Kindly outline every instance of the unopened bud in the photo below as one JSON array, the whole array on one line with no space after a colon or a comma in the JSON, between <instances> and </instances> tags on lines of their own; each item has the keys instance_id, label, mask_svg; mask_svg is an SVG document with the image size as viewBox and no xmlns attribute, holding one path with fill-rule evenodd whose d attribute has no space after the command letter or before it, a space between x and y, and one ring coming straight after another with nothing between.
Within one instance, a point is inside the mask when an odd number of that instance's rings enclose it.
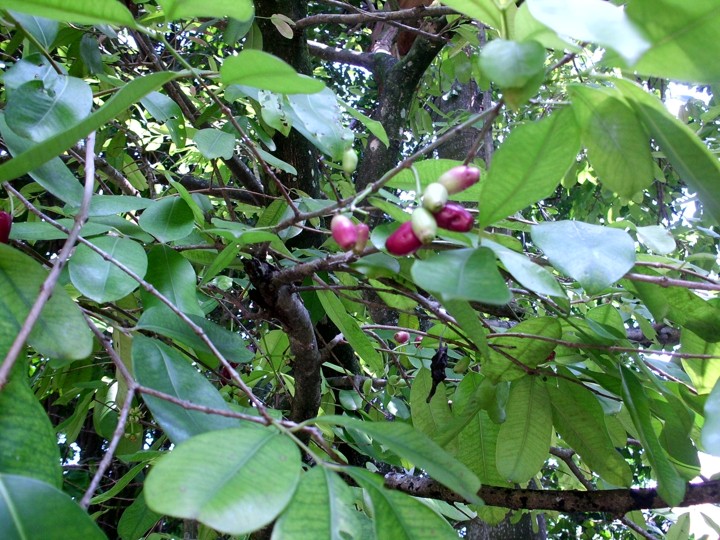
<instances>
[{"instance_id":1,"label":"unopened bud","mask_svg":"<svg viewBox=\"0 0 720 540\"><path fill-rule=\"evenodd\" d=\"M355 224L346 216L338 214L333 217L331 224L331 230L333 238L343 250L347 251L355 245L358 239L358 232Z\"/></svg>"},{"instance_id":2,"label":"unopened bud","mask_svg":"<svg viewBox=\"0 0 720 540\"><path fill-rule=\"evenodd\" d=\"M400 225L398 229L387 238L385 247L390 254L397 256L403 256L412 254L420 248L422 243L415 234L412 227L412 223L409 221Z\"/></svg>"},{"instance_id":3,"label":"unopened bud","mask_svg":"<svg viewBox=\"0 0 720 540\"><path fill-rule=\"evenodd\" d=\"M438 182L435 182L428 185L425 189L422 202L424 208L433 213L437 212L447 203L449 194L447 188L442 184Z\"/></svg>"},{"instance_id":4,"label":"unopened bud","mask_svg":"<svg viewBox=\"0 0 720 540\"><path fill-rule=\"evenodd\" d=\"M474 219L471 213L465 208L457 203L449 202L437 213L434 216L438 226L444 229L459 232L469 232L474 227Z\"/></svg>"},{"instance_id":5,"label":"unopened bud","mask_svg":"<svg viewBox=\"0 0 720 540\"><path fill-rule=\"evenodd\" d=\"M6 245L9 241L9 237L12 224L12 216L8 213L0 210L0 243L5 243Z\"/></svg>"},{"instance_id":6,"label":"unopened bud","mask_svg":"<svg viewBox=\"0 0 720 540\"><path fill-rule=\"evenodd\" d=\"M462 191L468 188L478 182L480 178L480 170L476 167L462 165L450 169L440 176L438 183L442 184L447 190L449 194L454 194Z\"/></svg>"},{"instance_id":7,"label":"unopened bud","mask_svg":"<svg viewBox=\"0 0 720 540\"><path fill-rule=\"evenodd\" d=\"M426 208L419 207L414 210L411 220L412 228L413 232L422 243L425 244L431 243L435 238L437 233L437 222L431 213Z\"/></svg>"}]
</instances>

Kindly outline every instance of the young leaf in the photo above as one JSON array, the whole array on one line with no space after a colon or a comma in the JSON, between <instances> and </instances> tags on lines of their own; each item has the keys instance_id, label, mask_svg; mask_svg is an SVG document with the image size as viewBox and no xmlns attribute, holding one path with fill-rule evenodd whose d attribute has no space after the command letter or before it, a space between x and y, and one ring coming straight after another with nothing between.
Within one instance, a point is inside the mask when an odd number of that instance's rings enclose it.
<instances>
[{"instance_id":1,"label":"young leaf","mask_svg":"<svg viewBox=\"0 0 720 540\"><path fill-rule=\"evenodd\" d=\"M702 429L701 438L704 451L716 456L720 456L720 384L716 384L707 399L704 410L705 414L705 422Z\"/></svg>"},{"instance_id":2,"label":"young leaf","mask_svg":"<svg viewBox=\"0 0 720 540\"><path fill-rule=\"evenodd\" d=\"M168 197L156 202L147 208L141 216L138 223L142 228L162 242L169 242L182 239L189 235L194 226L194 215L187 203L179 197Z\"/></svg>"},{"instance_id":3,"label":"young leaf","mask_svg":"<svg viewBox=\"0 0 720 540\"><path fill-rule=\"evenodd\" d=\"M652 226L637 227L636 231L639 242L643 243L645 246L655 253L661 255L667 255L676 250L676 242L671 233L665 227L658 225L650 225Z\"/></svg>"},{"instance_id":4,"label":"young leaf","mask_svg":"<svg viewBox=\"0 0 720 540\"><path fill-rule=\"evenodd\" d=\"M619 279L632 268L635 262L635 248L633 240L626 232L616 229L574 221L561 221L539 224L531 228L533 242L543 251L553 265L562 272L578 281L589 294L596 294Z\"/></svg>"},{"instance_id":5,"label":"young leaf","mask_svg":"<svg viewBox=\"0 0 720 540\"><path fill-rule=\"evenodd\" d=\"M129 540L145 537L146 533L162 518L162 515L152 511L147 506L144 495L141 491L137 496L133 503L124 510L118 523L117 530L119 535L122 540Z\"/></svg>"},{"instance_id":6,"label":"young leaf","mask_svg":"<svg viewBox=\"0 0 720 540\"><path fill-rule=\"evenodd\" d=\"M252 0L214 0L210 2L206 0L158 0L165 13L166 20L172 20L192 18L213 17L231 17L240 21L247 21L252 19L254 15L254 8Z\"/></svg>"},{"instance_id":7,"label":"young leaf","mask_svg":"<svg viewBox=\"0 0 720 540\"><path fill-rule=\"evenodd\" d=\"M326 87L322 81L298 74L291 66L273 55L257 50L245 49L236 56L229 57L224 60L220 71L223 84L237 84L284 94L299 94L320 92Z\"/></svg>"},{"instance_id":8,"label":"young leaf","mask_svg":"<svg viewBox=\"0 0 720 540\"><path fill-rule=\"evenodd\" d=\"M152 284L158 291L171 300L176 307L185 313L203 316L195 291L197 278L191 263L181 255L166 245L156 245L148 254L148 270L146 274L146 280ZM145 308L164 304L153 296L143 293Z\"/></svg>"},{"instance_id":9,"label":"young leaf","mask_svg":"<svg viewBox=\"0 0 720 540\"><path fill-rule=\"evenodd\" d=\"M111 0L2 0L2 8L46 18L83 24L109 24L119 26L134 26L134 19L129 10L121 3Z\"/></svg>"},{"instance_id":10,"label":"young leaf","mask_svg":"<svg viewBox=\"0 0 720 540\"><path fill-rule=\"evenodd\" d=\"M492 0L444 0L443 3L448 6L495 29L500 30L504 28L503 15L496 2Z\"/></svg>"},{"instance_id":11,"label":"young leaf","mask_svg":"<svg viewBox=\"0 0 720 540\"><path fill-rule=\"evenodd\" d=\"M686 328L681 331L681 352L688 354L707 354L719 357L714 359L696 358L682 358L682 365L685 371L690 377L695 388L699 394L706 394L710 393L720 379L720 342L712 343L706 341Z\"/></svg>"},{"instance_id":12,"label":"young leaf","mask_svg":"<svg viewBox=\"0 0 720 540\"><path fill-rule=\"evenodd\" d=\"M235 148L236 139L234 135L214 128L205 128L197 131L193 138L200 153L207 159L214 159L221 158L228 159L232 158Z\"/></svg>"},{"instance_id":13,"label":"young leaf","mask_svg":"<svg viewBox=\"0 0 720 540\"><path fill-rule=\"evenodd\" d=\"M145 483L145 497L149 507L155 512L175 517L200 521L218 531L233 535L242 535L260 528L274 520L291 500L300 479L302 464L299 450L290 438L279 434L273 429L245 423L241 428L224 429L195 436L181 444L157 462L149 474Z\"/></svg>"}]
</instances>

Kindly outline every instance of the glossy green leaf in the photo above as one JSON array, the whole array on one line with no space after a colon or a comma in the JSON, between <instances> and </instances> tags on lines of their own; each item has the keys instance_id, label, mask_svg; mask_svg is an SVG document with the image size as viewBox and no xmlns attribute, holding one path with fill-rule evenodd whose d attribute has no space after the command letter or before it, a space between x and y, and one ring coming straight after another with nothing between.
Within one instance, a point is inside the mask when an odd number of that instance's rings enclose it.
<instances>
[{"instance_id":1,"label":"glossy green leaf","mask_svg":"<svg viewBox=\"0 0 720 540\"><path fill-rule=\"evenodd\" d=\"M701 439L704 451L715 456L720 456L720 384L716 384L710 393L706 401L704 409L705 415L705 422L702 429L701 435Z\"/></svg>"},{"instance_id":2,"label":"glossy green leaf","mask_svg":"<svg viewBox=\"0 0 720 540\"><path fill-rule=\"evenodd\" d=\"M93 195L90 202L90 207L88 212L90 217L112 216L118 214L144 209L153 204L155 200L131 196L117 195Z\"/></svg>"},{"instance_id":3,"label":"glossy green leaf","mask_svg":"<svg viewBox=\"0 0 720 540\"><path fill-rule=\"evenodd\" d=\"M66 540L70 538L81 538L85 540L106 540L106 536L93 521L72 498L49 484L33 478L0 473L0 537L4 540L27 540L32 539L55 540Z\"/></svg>"},{"instance_id":4,"label":"glossy green leaf","mask_svg":"<svg viewBox=\"0 0 720 540\"><path fill-rule=\"evenodd\" d=\"M629 63L635 62L651 45L621 7L599 0L528 0L529 11L536 19L554 30L562 36L568 36L579 41L592 42L617 51Z\"/></svg>"},{"instance_id":5,"label":"glossy green leaf","mask_svg":"<svg viewBox=\"0 0 720 540\"><path fill-rule=\"evenodd\" d=\"M0 5L3 9L8 9L46 18L83 24L108 24L120 26L134 26L134 19L129 10L121 3L111 0L1 0Z\"/></svg>"},{"instance_id":6,"label":"glossy green leaf","mask_svg":"<svg viewBox=\"0 0 720 540\"><path fill-rule=\"evenodd\" d=\"M194 215L187 203L181 197L168 197L156 202L147 208L140 217L139 224L142 228L162 242L169 242L182 239L189 235L194 226Z\"/></svg>"},{"instance_id":7,"label":"glossy green leaf","mask_svg":"<svg viewBox=\"0 0 720 540\"><path fill-rule=\"evenodd\" d=\"M92 104L92 91L87 83L78 78L59 75L45 81L28 81L13 91L5 109L5 120L14 132L20 136L37 142L45 140L66 130L68 126L76 125L89 115Z\"/></svg>"},{"instance_id":8,"label":"glossy green leaf","mask_svg":"<svg viewBox=\"0 0 720 540\"><path fill-rule=\"evenodd\" d=\"M313 468L303 475L291 502L275 523L272 534L272 540L315 540L321 538L331 540L344 540L355 536L360 528L359 514L354 507L355 496L349 486L335 473L319 466Z\"/></svg>"},{"instance_id":9,"label":"glossy green leaf","mask_svg":"<svg viewBox=\"0 0 720 540\"><path fill-rule=\"evenodd\" d=\"M252 20L254 13L254 8L252 0L214 0L211 2L204 0L159 0L159 4L162 6L167 20L171 20L206 17L231 17L240 21Z\"/></svg>"},{"instance_id":10,"label":"glossy green leaf","mask_svg":"<svg viewBox=\"0 0 720 540\"><path fill-rule=\"evenodd\" d=\"M24 30L34 37L45 49L49 49L57 35L59 26L56 21L45 19L41 17L17 13L11 13L12 17L22 26Z\"/></svg>"},{"instance_id":11,"label":"glossy green leaf","mask_svg":"<svg viewBox=\"0 0 720 540\"><path fill-rule=\"evenodd\" d=\"M500 427L497 440L496 461L499 474L504 478L514 483L524 483L534 476L542 467L549 454L550 443L552 434L552 412L550 399L545 382L538 377L527 376L511 383L510 394L507 406L507 416L505 421Z\"/></svg>"},{"instance_id":12,"label":"glossy green leaf","mask_svg":"<svg viewBox=\"0 0 720 540\"><path fill-rule=\"evenodd\" d=\"M92 335L78 307L62 287L57 286L43 310L28 339L28 343L41 354L53 358L64 360L77 360L87 357L92 351ZM24 321L47 277L47 272L37 261L5 244L0 243L0 318L3 333L14 338Z\"/></svg>"},{"instance_id":13,"label":"glossy green leaf","mask_svg":"<svg viewBox=\"0 0 720 540\"><path fill-rule=\"evenodd\" d=\"M487 358L489 351L486 336L488 332L487 328L482 324L478 315L468 301L455 299L453 300L444 300L443 304L448 311L456 320L459 326L465 334L475 345L480 353Z\"/></svg>"},{"instance_id":14,"label":"glossy green leaf","mask_svg":"<svg viewBox=\"0 0 720 540\"><path fill-rule=\"evenodd\" d=\"M427 403L431 388L432 382L430 370L422 368L417 373L413 381L410 392L410 403L413 426L418 430L432 439L442 431L447 428L452 420L452 416L445 391L444 383L439 384L434 395L429 403Z\"/></svg>"},{"instance_id":15,"label":"glossy green leaf","mask_svg":"<svg viewBox=\"0 0 720 540\"><path fill-rule=\"evenodd\" d=\"M686 488L685 482L673 465L659 442L651 421L651 413L649 399L636 375L628 369L621 366L622 396L637 432L637 436L641 442L658 480L658 493L669 506L677 505L683 500Z\"/></svg>"},{"instance_id":16,"label":"glossy green leaf","mask_svg":"<svg viewBox=\"0 0 720 540\"><path fill-rule=\"evenodd\" d=\"M524 124L513 129L494 155L487 179L483 182L480 198L480 211L478 219L480 227L485 227L551 195L575 160L580 149L579 132L572 110L567 108L537 121Z\"/></svg>"},{"instance_id":17,"label":"glossy green leaf","mask_svg":"<svg viewBox=\"0 0 720 540\"><path fill-rule=\"evenodd\" d=\"M291 500L300 479L302 462L299 450L292 440L272 429L245 423L241 428L227 429L198 435L177 446L174 450L157 462L149 474L145 483L145 497L149 507L155 512L180 518L196 520L224 533L235 535L249 533L273 521Z\"/></svg>"},{"instance_id":18,"label":"glossy green leaf","mask_svg":"<svg viewBox=\"0 0 720 540\"><path fill-rule=\"evenodd\" d=\"M543 251L555 268L579 282L589 294L596 294L617 281L632 268L635 262L635 246L631 237L625 231L576 221L561 221L539 224L531 228L533 242Z\"/></svg>"},{"instance_id":19,"label":"glossy green leaf","mask_svg":"<svg viewBox=\"0 0 720 540\"><path fill-rule=\"evenodd\" d=\"M0 165L0 181L12 180L37 168L66 150L95 130L111 121L122 112L138 101L147 94L173 79L177 78L180 74L169 72L159 72L137 78L122 86L105 104L82 121L32 147L16 156L11 160ZM100 2L96 0L83 0L83 4L92 4L104 6L111 4L123 9L121 4L107 0ZM65 1L52 0L53 4L66 5ZM89 9L87 13L92 13L97 9Z\"/></svg>"},{"instance_id":20,"label":"glossy green leaf","mask_svg":"<svg viewBox=\"0 0 720 540\"><path fill-rule=\"evenodd\" d=\"M606 427L604 413L599 401L588 389L563 378L557 378L554 382L547 385L551 400L553 420L556 429L564 441L579 454L583 461L596 473L612 485L628 487L632 484L632 472L622 456L614 447Z\"/></svg>"},{"instance_id":21,"label":"glossy green leaf","mask_svg":"<svg viewBox=\"0 0 720 540\"><path fill-rule=\"evenodd\" d=\"M482 239L482 245L491 249L513 277L519 283L531 291L542 295L558 297L565 297L566 295L556 278L545 268L532 262L526 255L514 251L493 241L486 239Z\"/></svg>"},{"instance_id":22,"label":"glossy green leaf","mask_svg":"<svg viewBox=\"0 0 720 540\"><path fill-rule=\"evenodd\" d=\"M375 539L380 540L399 540L444 539L451 540L457 538L457 534L443 518L426 505L402 492L390 490L385 488L381 477L363 469L352 467L345 470L367 493L372 504L375 529Z\"/></svg>"},{"instance_id":23,"label":"glossy green leaf","mask_svg":"<svg viewBox=\"0 0 720 540\"><path fill-rule=\"evenodd\" d=\"M720 342L711 343L704 340L699 336L687 329L683 329L681 333L681 352L688 354L697 354L712 355L718 357L713 359L695 358L682 358L682 365L685 371L690 377L695 388L699 394L706 394L716 387L718 380L720 380Z\"/></svg>"},{"instance_id":24,"label":"glossy green leaf","mask_svg":"<svg viewBox=\"0 0 720 540\"><path fill-rule=\"evenodd\" d=\"M323 416L315 419L315 424L338 425L356 430L366 434L402 458L411 462L416 466L425 470L432 478L461 495L467 500L476 503L480 501L477 495L481 483L474 474L466 467L455 459L442 448L426 436L409 425L401 422L376 422L364 421L344 416Z\"/></svg>"},{"instance_id":25,"label":"glossy green leaf","mask_svg":"<svg viewBox=\"0 0 720 540\"><path fill-rule=\"evenodd\" d=\"M155 120L159 122L166 122L172 118L182 118L182 111L177 103L167 96L159 92L151 92L139 101L145 107Z\"/></svg>"},{"instance_id":26,"label":"glossy green leaf","mask_svg":"<svg viewBox=\"0 0 720 540\"><path fill-rule=\"evenodd\" d=\"M197 131L193 138L200 153L207 159L215 159L219 158L228 159L232 158L235 148L235 137L232 133L228 133L214 128L208 128Z\"/></svg>"},{"instance_id":27,"label":"glossy green leaf","mask_svg":"<svg viewBox=\"0 0 720 540\"><path fill-rule=\"evenodd\" d=\"M389 147L390 142L384 127L381 122L372 119L346 103L338 100L338 103L343 106L344 110L351 116L363 124L368 130L371 133L387 147Z\"/></svg>"},{"instance_id":28,"label":"glossy green leaf","mask_svg":"<svg viewBox=\"0 0 720 540\"><path fill-rule=\"evenodd\" d=\"M671 115L660 101L629 81L618 79L613 83L630 101L647 129L683 181L687 182L688 186L697 193L704 206L704 211L714 220L720 224L720 162L690 128Z\"/></svg>"},{"instance_id":29,"label":"glossy green leaf","mask_svg":"<svg viewBox=\"0 0 720 540\"><path fill-rule=\"evenodd\" d=\"M210 349L190 327L175 314L164 306L157 306L145 310L137 323L136 328L147 330L172 339L186 346L191 347L197 354L209 356L208 364L215 366L219 363L212 355ZM239 333L232 332L219 325L200 316L192 315L187 316L196 324L201 327L210 340L229 362L246 363L253 359L254 353L247 348L248 343L243 339Z\"/></svg>"},{"instance_id":30,"label":"glossy green leaf","mask_svg":"<svg viewBox=\"0 0 720 540\"><path fill-rule=\"evenodd\" d=\"M195 291L197 279L195 271L190 262L181 255L166 245L158 245L148 253L148 270L146 274L146 280L150 283L184 313L202 316L204 315L199 305ZM148 294L143 293L145 308L149 308L153 306L164 305L160 300Z\"/></svg>"},{"instance_id":31,"label":"glossy green leaf","mask_svg":"<svg viewBox=\"0 0 720 540\"><path fill-rule=\"evenodd\" d=\"M140 384L196 404L227 411L231 408L213 385L191 365L188 360L162 342L139 335L134 337L132 348L132 361L134 375ZM176 444L201 433L235 427L239 425L239 420L224 416L207 414L199 411L191 410L150 395L144 395L143 399L157 421L171 440Z\"/></svg>"},{"instance_id":32,"label":"glossy green leaf","mask_svg":"<svg viewBox=\"0 0 720 540\"><path fill-rule=\"evenodd\" d=\"M504 25L502 13L493 0L443 0L443 4L451 7L459 12L464 14L498 30L502 29Z\"/></svg>"},{"instance_id":33,"label":"glossy green leaf","mask_svg":"<svg viewBox=\"0 0 720 540\"><path fill-rule=\"evenodd\" d=\"M79 245L72 257L68 266L70 278L74 285L81 293L99 303L114 301L122 298L136 289L140 284L117 267L84 245ZM127 267L143 279L147 269L147 257L141 245L131 240L113 236L106 236L92 240L94 245L107 253L115 260Z\"/></svg>"},{"instance_id":34,"label":"glossy green leaf","mask_svg":"<svg viewBox=\"0 0 720 540\"><path fill-rule=\"evenodd\" d=\"M134 501L123 512L118 523L117 530L118 534L122 540L136 540L143 537L163 516L149 509L145 501L144 495L141 492Z\"/></svg>"},{"instance_id":35,"label":"glossy green leaf","mask_svg":"<svg viewBox=\"0 0 720 540\"><path fill-rule=\"evenodd\" d=\"M546 52L543 46L536 41L518 42L501 39L496 39L491 41L482 48L479 58L479 65L484 75L501 89L514 88L522 88L538 74L543 72Z\"/></svg>"},{"instance_id":36,"label":"glossy green leaf","mask_svg":"<svg viewBox=\"0 0 720 540\"><path fill-rule=\"evenodd\" d=\"M636 231L638 240L653 252L660 255L666 255L672 253L676 248L676 243L671 232L664 227L659 225L650 225L652 226L637 227Z\"/></svg>"},{"instance_id":37,"label":"glossy green leaf","mask_svg":"<svg viewBox=\"0 0 720 540\"><path fill-rule=\"evenodd\" d=\"M21 360L16 365L7 384L0 391L0 461L0 473L15 474L32 477L58 488L62 487L62 474L59 448L55 431L45 411L29 386L26 374L26 362ZM4 357L11 343L0 329L0 357Z\"/></svg>"},{"instance_id":38,"label":"glossy green leaf","mask_svg":"<svg viewBox=\"0 0 720 540\"><path fill-rule=\"evenodd\" d=\"M633 109L623 102L604 91L586 86L574 85L571 90L575 114L581 127L582 141L587 150L590 162L603 185L628 200L637 192L647 188L653 180L653 169L654 163L650 152L649 135L643 127Z\"/></svg>"},{"instance_id":39,"label":"glossy green leaf","mask_svg":"<svg viewBox=\"0 0 720 540\"><path fill-rule=\"evenodd\" d=\"M411 270L412 278L417 285L438 295L444 300L450 300L457 299L502 305L510 301L511 294L498 270L493 252L487 248L463 249L442 252L431 256L424 260L415 261Z\"/></svg>"},{"instance_id":40,"label":"glossy green leaf","mask_svg":"<svg viewBox=\"0 0 720 540\"><path fill-rule=\"evenodd\" d=\"M370 339L360 327L358 321L348 314L343 304L331 290L320 290L316 292L319 300L328 316L343 334L345 338L355 351L367 364L372 371L378 374L384 372L384 362L382 357Z\"/></svg>"},{"instance_id":41,"label":"glossy green leaf","mask_svg":"<svg viewBox=\"0 0 720 540\"><path fill-rule=\"evenodd\" d=\"M632 69L643 75L660 77L695 83L720 83L720 42L716 39L720 29L720 11L715 0L695 0L691 2L684 2L676 0L634 0L626 5L627 16L640 28L652 45Z\"/></svg>"},{"instance_id":42,"label":"glossy green leaf","mask_svg":"<svg viewBox=\"0 0 720 540\"><path fill-rule=\"evenodd\" d=\"M229 57L224 60L220 71L223 84L237 84L285 94L313 93L322 91L326 87L322 81L298 74L291 66L275 56L258 50L245 49L236 56Z\"/></svg>"},{"instance_id":43,"label":"glossy green leaf","mask_svg":"<svg viewBox=\"0 0 720 540\"><path fill-rule=\"evenodd\" d=\"M500 334L492 335L488 340L491 346L489 359L482 365L482 374L494 381L512 380L524 377L527 372L518 364L521 364L532 370L539 365L547 361L557 344L552 342L523 337L505 337ZM530 336L538 336L558 341L562 336L562 326L556 317L538 317L523 321L508 331L514 334L526 334ZM508 356L516 360L517 364L510 360Z\"/></svg>"},{"instance_id":44,"label":"glossy green leaf","mask_svg":"<svg viewBox=\"0 0 720 540\"><path fill-rule=\"evenodd\" d=\"M31 221L29 222L21 222L13 224L11 232L11 238L20 240L33 241L62 240L67 239L67 233L60 230L53 225L43 221ZM90 221L83 226L80 236L86 238L105 234L113 228L111 227ZM58 224L62 225L69 230L73 227L74 220L66 218L56 220Z\"/></svg>"}]
</instances>

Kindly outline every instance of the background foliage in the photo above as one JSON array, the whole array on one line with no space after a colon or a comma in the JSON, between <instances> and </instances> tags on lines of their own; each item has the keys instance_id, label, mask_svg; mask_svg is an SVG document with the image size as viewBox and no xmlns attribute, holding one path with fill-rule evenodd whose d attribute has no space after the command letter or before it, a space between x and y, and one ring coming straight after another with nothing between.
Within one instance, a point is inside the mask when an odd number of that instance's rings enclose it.
<instances>
[{"instance_id":1,"label":"background foliage","mask_svg":"<svg viewBox=\"0 0 720 540\"><path fill-rule=\"evenodd\" d=\"M720 169L717 156L720 9L713 0L570 0L399 2L251 0L0 0L2 82L0 208L14 217L9 244L0 244L0 532L1 538L443 538L688 536L689 520L658 509L719 501L720 481L701 476L699 452L720 456L720 314L718 268ZM481 182L453 197L473 213L477 224L469 234L446 231L409 258L388 255L384 241L418 203L423 188L463 162L481 168ZM330 218L340 211L373 229L368 246L344 253L329 234ZM349 150L361 156L356 170L347 163Z\"/></svg>"}]
</instances>

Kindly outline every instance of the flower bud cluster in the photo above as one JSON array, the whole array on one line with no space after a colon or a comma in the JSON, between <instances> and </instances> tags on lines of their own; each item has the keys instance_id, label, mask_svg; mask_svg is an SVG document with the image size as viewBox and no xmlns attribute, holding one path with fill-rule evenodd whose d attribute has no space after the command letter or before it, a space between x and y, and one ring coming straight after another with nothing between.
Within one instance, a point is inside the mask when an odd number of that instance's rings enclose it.
<instances>
[{"instance_id":1,"label":"flower bud cluster","mask_svg":"<svg viewBox=\"0 0 720 540\"><path fill-rule=\"evenodd\" d=\"M433 182L427 186L423 194L422 206L415 209L409 222L404 223L386 240L386 249L393 255L400 256L412 254L424 244L432 243L436 235L438 227L457 232L469 232L473 228L474 220L470 212L462 206L453 202L448 202L449 195L460 192L476 183L480 177L480 170L474 167L464 165L455 167L441 175L437 182Z\"/></svg>"},{"instance_id":2,"label":"flower bud cluster","mask_svg":"<svg viewBox=\"0 0 720 540\"><path fill-rule=\"evenodd\" d=\"M341 214L336 214L331 221L331 232L333 238L344 251L348 251L352 249L355 253L360 253L364 250L369 238L369 229L367 225L363 223L356 224L348 217Z\"/></svg>"}]
</instances>

